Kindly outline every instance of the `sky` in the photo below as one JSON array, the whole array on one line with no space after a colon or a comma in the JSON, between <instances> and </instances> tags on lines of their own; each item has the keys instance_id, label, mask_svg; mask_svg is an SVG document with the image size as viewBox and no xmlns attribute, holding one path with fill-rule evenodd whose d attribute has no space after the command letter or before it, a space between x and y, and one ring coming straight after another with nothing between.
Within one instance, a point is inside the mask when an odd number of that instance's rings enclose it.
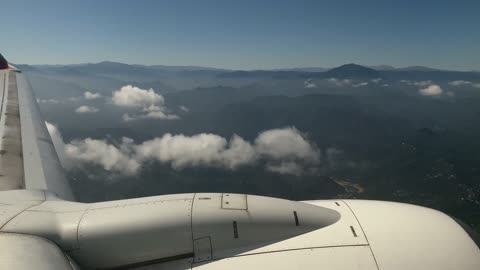
<instances>
[{"instance_id":1,"label":"sky","mask_svg":"<svg viewBox=\"0 0 480 270\"><path fill-rule=\"evenodd\" d=\"M138 1L110 0L94 1L52 0L32 1L16 0L1 2L2 23L0 52L12 63L33 64L70 64L107 61L152 65L192 65L245 70L303 67L333 67L348 63L371 65L387 64L399 67L418 65L455 70L480 70L480 1L409 1L373 1L369 0L355 1L294 1L206 0Z\"/></svg>"}]
</instances>

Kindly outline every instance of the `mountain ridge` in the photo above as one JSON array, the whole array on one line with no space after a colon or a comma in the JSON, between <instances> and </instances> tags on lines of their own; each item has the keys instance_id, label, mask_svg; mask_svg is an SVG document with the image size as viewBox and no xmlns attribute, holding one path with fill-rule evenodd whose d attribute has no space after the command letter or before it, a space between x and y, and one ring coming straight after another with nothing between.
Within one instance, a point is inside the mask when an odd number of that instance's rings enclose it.
<instances>
[{"instance_id":1,"label":"mountain ridge","mask_svg":"<svg viewBox=\"0 0 480 270\"><path fill-rule=\"evenodd\" d=\"M177 70L195 70L228 71L244 71L248 72L261 71L283 71L306 72L325 72L345 65L346 64L335 67L331 67L313 66L284 68L258 69L234 69L203 66L191 65L169 65L155 64L151 65L137 64L131 64L105 60L106 61L71 64L17 64L11 63L18 67L31 67L58 68L62 67L101 66L110 65L121 66L140 67L164 69ZM371 65L367 65L355 64L361 66L379 71L442 71L465 72L480 72L476 70L459 70L435 68L421 65L414 65L402 67L397 67L387 64Z\"/></svg>"}]
</instances>

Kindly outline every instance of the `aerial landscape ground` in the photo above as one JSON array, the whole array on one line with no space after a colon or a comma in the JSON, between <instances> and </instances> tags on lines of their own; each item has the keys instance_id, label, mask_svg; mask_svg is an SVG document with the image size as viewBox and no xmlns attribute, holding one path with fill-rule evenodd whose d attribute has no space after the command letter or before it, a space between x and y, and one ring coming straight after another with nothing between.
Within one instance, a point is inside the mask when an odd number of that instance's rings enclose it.
<instances>
[{"instance_id":1,"label":"aerial landscape ground","mask_svg":"<svg viewBox=\"0 0 480 270\"><path fill-rule=\"evenodd\" d=\"M334 68L305 68L245 71L188 66L159 66L133 65L111 62L102 62L91 64L61 65L17 65L28 77L36 93L38 101L78 199L87 202L174 193L199 192L227 192L257 194L299 200L343 198L375 199L411 203L438 209L463 220L480 231L480 125L480 73L442 70L420 67L395 68L388 66L366 66L349 64Z\"/></svg>"}]
</instances>

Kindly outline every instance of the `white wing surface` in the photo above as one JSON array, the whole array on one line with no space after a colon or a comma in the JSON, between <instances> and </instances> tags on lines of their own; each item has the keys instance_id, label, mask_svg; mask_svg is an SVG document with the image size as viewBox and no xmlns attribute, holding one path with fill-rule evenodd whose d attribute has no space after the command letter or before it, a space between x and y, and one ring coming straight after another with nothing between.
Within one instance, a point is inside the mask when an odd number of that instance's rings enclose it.
<instances>
[{"instance_id":1,"label":"white wing surface","mask_svg":"<svg viewBox=\"0 0 480 270\"><path fill-rule=\"evenodd\" d=\"M6 69L0 69L0 191L24 189L33 190L46 190L65 200L73 200L73 196L49 134L29 82L21 72L8 65ZM0 56L0 62L4 58Z\"/></svg>"}]
</instances>

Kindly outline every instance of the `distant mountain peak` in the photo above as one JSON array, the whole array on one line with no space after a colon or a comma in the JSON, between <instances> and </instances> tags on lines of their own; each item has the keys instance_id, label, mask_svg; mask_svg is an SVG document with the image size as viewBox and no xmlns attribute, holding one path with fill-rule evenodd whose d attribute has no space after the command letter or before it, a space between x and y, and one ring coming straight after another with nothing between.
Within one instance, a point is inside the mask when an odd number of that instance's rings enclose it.
<instances>
[{"instance_id":1,"label":"distant mountain peak","mask_svg":"<svg viewBox=\"0 0 480 270\"><path fill-rule=\"evenodd\" d=\"M356 64L352 63L349 63L330 70L326 72L326 75L336 78L376 78L381 77L381 74L376 70L371 68Z\"/></svg>"},{"instance_id":2,"label":"distant mountain peak","mask_svg":"<svg viewBox=\"0 0 480 270\"><path fill-rule=\"evenodd\" d=\"M353 63L349 63L342 65L336 68L348 68L365 69L372 69L370 68L359 64Z\"/></svg>"}]
</instances>

